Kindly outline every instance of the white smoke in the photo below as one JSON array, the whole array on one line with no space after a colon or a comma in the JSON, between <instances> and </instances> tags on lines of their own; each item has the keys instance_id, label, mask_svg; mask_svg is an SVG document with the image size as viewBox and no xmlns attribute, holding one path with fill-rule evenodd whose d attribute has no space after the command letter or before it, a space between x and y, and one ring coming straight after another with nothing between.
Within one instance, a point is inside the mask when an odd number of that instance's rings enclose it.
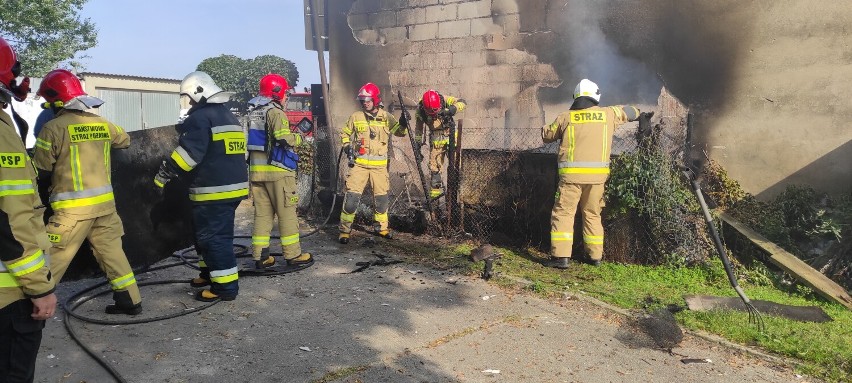
<instances>
[{"instance_id":1,"label":"white smoke","mask_svg":"<svg viewBox=\"0 0 852 383\"><path fill-rule=\"evenodd\" d=\"M552 5L551 16L556 18L557 22L549 21L549 26L564 39L564 47L553 47L557 49L566 49L568 61L564 63L554 63L553 66L562 66L565 70L559 71L567 88L572 89L582 78L588 78L598 84L602 91L601 105L607 105L629 103L655 104L661 88L663 84L655 73L641 61L622 55L615 44L607 39L601 25L609 2L581 0L565 0L562 6ZM575 78L563 78L567 74ZM565 96L570 100L571 94Z\"/></svg>"}]
</instances>

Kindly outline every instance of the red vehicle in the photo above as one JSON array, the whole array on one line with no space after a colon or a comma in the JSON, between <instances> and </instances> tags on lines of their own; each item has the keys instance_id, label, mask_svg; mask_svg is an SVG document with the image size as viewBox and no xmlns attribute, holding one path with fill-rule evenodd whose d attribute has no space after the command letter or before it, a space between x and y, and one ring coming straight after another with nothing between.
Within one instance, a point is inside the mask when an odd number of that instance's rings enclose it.
<instances>
[{"instance_id":1,"label":"red vehicle","mask_svg":"<svg viewBox=\"0 0 852 383\"><path fill-rule=\"evenodd\" d=\"M288 118L291 129L294 132L299 131L309 137L312 137L313 119L311 109L311 93L302 93L295 92L288 94L286 102L284 106L285 112Z\"/></svg>"}]
</instances>

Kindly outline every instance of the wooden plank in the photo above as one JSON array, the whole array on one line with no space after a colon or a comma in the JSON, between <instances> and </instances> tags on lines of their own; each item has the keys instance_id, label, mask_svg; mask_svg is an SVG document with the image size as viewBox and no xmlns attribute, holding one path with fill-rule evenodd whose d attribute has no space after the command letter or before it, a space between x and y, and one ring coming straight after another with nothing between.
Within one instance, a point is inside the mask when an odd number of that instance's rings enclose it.
<instances>
[{"instance_id":1,"label":"wooden plank","mask_svg":"<svg viewBox=\"0 0 852 383\"><path fill-rule=\"evenodd\" d=\"M770 255L769 260L823 296L832 301L837 302L852 310L852 297L839 285L792 254L767 239L749 227L728 214L724 212L719 215L722 220Z\"/></svg>"}]
</instances>

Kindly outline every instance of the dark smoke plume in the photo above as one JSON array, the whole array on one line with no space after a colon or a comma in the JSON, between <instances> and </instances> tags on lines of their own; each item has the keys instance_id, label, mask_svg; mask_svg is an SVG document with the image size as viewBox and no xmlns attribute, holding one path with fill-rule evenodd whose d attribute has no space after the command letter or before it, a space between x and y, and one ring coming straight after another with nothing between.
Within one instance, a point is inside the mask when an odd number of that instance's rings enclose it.
<instances>
[{"instance_id":1,"label":"dark smoke plume","mask_svg":"<svg viewBox=\"0 0 852 383\"><path fill-rule=\"evenodd\" d=\"M724 1L684 1L668 0L625 1L594 1L568 0L547 2L544 33L530 33L525 37L527 50L537 55L540 61L553 65L563 82L558 88L541 90L542 102L552 104L569 102L575 83L582 78L590 78L601 86L604 104L629 103L655 103L660 87L664 85L689 106L718 107L724 106L726 92L733 81L734 71L742 52L742 41L747 41L751 28L744 16L748 14L742 2ZM535 13L521 11L521 20L540 17Z\"/></svg>"}]
</instances>

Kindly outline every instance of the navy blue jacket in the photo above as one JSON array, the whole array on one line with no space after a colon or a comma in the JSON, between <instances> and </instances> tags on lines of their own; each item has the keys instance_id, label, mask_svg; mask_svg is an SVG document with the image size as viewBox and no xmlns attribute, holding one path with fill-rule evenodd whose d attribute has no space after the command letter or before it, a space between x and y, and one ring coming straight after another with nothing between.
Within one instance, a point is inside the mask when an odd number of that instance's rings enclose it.
<instances>
[{"instance_id":1,"label":"navy blue jacket","mask_svg":"<svg viewBox=\"0 0 852 383\"><path fill-rule=\"evenodd\" d=\"M167 161L167 166L189 184L189 199L195 203L218 203L235 201L248 198L248 172L246 162L246 143L245 134L236 117L222 104L199 104L190 109L187 118L177 127L180 133L178 146Z\"/></svg>"}]
</instances>

